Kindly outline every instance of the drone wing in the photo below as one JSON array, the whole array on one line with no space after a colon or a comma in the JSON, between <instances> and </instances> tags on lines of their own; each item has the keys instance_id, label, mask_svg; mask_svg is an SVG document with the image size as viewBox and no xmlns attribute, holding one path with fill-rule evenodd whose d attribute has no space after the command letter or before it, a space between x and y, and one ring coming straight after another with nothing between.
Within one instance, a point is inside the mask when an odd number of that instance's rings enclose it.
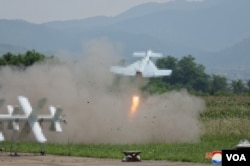
<instances>
[{"instance_id":1,"label":"drone wing","mask_svg":"<svg viewBox=\"0 0 250 166\"><path fill-rule=\"evenodd\" d=\"M29 124L37 141L41 143L45 143L47 140L44 135L41 128L40 123L39 125L38 121L29 121Z\"/></svg>"},{"instance_id":2,"label":"drone wing","mask_svg":"<svg viewBox=\"0 0 250 166\"><path fill-rule=\"evenodd\" d=\"M0 122L0 142L5 140L4 136L2 130L3 132L3 124L4 123Z\"/></svg>"},{"instance_id":3,"label":"drone wing","mask_svg":"<svg viewBox=\"0 0 250 166\"><path fill-rule=\"evenodd\" d=\"M5 140L4 136L2 130L3 132L3 122L0 122L0 142ZM0 99L0 109L2 107L5 101L4 99Z\"/></svg>"},{"instance_id":4,"label":"drone wing","mask_svg":"<svg viewBox=\"0 0 250 166\"><path fill-rule=\"evenodd\" d=\"M23 110L25 115L29 117L32 111L31 105L30 104L27 98L22 96L18 96L18 100L22 108L22 110Z\"/></svg>"},{"instance_id":5,"label":"drone wing","mask_svg":"<svg viewBox=\"0 0 250 166\"><path fill-rule=\"evenodd\" d=\"M39 100L35 108L36 112L39 112L41 109L42 111L42 109L45 105L47 103L47 99L45 98L43 98ZM34 113L34 110L33 111Z\"/></svg>"},{"instance_id":6,"label":"drone wing","mask_svg":"<svg viewBox=\"0 0 250 166\"><path fill-rule=\"evenodd\" d=\"M134 72L126 67L114 66L110 68L110 71L116 74L129 76L133 76L134 74Z\"/></svg>"},{"instance_id":7,"label":"drone wing","mask_svg":"<svg viewBox=\"0 0 250 166\"><path fill-rule=\"evenodd\" d=\"M125 67L115 66L111 67L110 71L117 74L129 76L135 76L137 72L141 72L143 69L143 62L144 61L141 60L137 61L133 63L132 64Z\"/></svg>"},{"instance_id":8,"label":"drone wing","mask_svg":"<svg viewBox=\"0 0 250 166\"><path fill-rule=\"evenodd\" d=\"M29 121L25 123L19 135L19 137L20 139L25 138L29 133L30 135L30 131L32 131L36 139L39 143L45 143L47 140L44 135L41 128L40 124L36 121L30 121L29 119Z\"/></svg>"},{"instance_id":9,"label":"drone wing","mask_svg":"<svg viewBox=\"0 0 250 166\"><path fill-rule=\"evenodd\" d=\"M22 139L26 137L30 132L30 128L28 122L25 122L23 127L20 133L19 134L19 138Z\"/></svg>"},{"instance_id":10,"label":"drone wing","mask_svg":"<svg viewBox=\"0 0 250 166\"><path fill-rule=\"evenodd\" d=\"M50 111L52 115L53 118L50 128L52 131L61 132L62 132L62 128L60 123L61 119L62 109L58 107L50 106Z\"/></svg>"},{"instance_id":11,"label":"drone wing","mask_svg":"<svg viewBox=\"0 0 250 166\"><path fill-rule=\"evenodd\" d=\"M19 114L20 110L21 109L17 106L13 107L12 105L7 105L7 107L9 114L11 117ZM8 124L8 129L12 129L18 131L19 131L19 126L18 122L15 121L19 119L13 119L15 120L10 120Z\"/></svg>"},{"instance_id":12,"label":"drone wing","mask_svg":"<svg viewBox=\"0 0 250 166\"><path fill-rule=\"evenodd\" d=\"M25 130L29 131L28 126L31 129L35 137L38 142L43 143L47 141L47 140L42 132L41 126L40 125L38 121L37 114L37 110L35 110L33 111L31 106L27 98L23 97L24 96L19 96L18 99L23 110L25 114L28 118L28 122L29 126L26 124L24 128L24 130Z\"/></svg>"},{"instance_id":13,"label":"drone wing","mask_svg":"<svg viewBox=\"0 0 250 166\"><path fill-rule=\"evenodd\" d=\"M155 73L155 77L167 76L171 75L172 71L173 70L157 70Z\"/></svg>"},{"instance_id":14,"label":"drone wing","mask_svg":"<svg viewBox=\"0 0 250 166\"><path fill-rule=\"evenodd\" d=\"M159 70L151 60L149 60L147 64L146 64L144 68L143 75L145 77L158 77L167 76L171 75L172 71L173 70Z\"/></svg>"},{"instance_id":15,"label":"drone wing","mask_svg":"<svg viewBox=\"0 0 250 166\"><path fill-rule=\"evenodd\" d=\"M2 132L0 132L0 141L4 141L4 137Z\"/></svg>"}]
</instances>

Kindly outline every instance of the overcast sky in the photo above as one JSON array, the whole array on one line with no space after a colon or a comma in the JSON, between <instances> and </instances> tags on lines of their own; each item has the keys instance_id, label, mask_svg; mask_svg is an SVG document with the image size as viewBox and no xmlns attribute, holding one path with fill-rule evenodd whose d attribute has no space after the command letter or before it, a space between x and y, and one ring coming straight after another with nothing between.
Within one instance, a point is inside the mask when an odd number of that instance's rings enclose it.
<instances>
[{"instance_id":1,"label":"overcast sky","mask_svg":"<svg viewBox=\"0 0 250 166\"><path fill-rule=\"evenodd\" d=\"M81 19L89 17L102 15L107 16L114 16L123 12L132 7L143 3L152 2L168 2L174 0L0 0L0 19L22 19L31 22L36 23L40 23L57 20ZM196 0L187 0L190 1L198 1Z\"/></svg>"},{"instance_id":2,"label":"overcast sky","mask_svg":"<svg viewBox=\"0 0 250 166\"><path fill-rule=\"evenodd\" d=\"M172 0L0 0L0 19L22 19L27 21L36 23L40 23L57 20L81 19L84 18L100 15L110 16L114 16L136 5L148 2L167 2Z\"/></svg>"}]
</instances>

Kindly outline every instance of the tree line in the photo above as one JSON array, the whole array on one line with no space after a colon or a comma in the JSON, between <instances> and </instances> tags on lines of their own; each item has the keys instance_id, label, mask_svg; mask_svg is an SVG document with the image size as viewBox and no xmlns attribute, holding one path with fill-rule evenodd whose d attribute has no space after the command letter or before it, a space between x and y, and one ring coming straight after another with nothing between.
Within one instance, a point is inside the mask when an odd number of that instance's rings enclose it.
<instances>
[{"instance_id":1,"label":"tree line","mask_svg":"<svg viewBox=\"0 0 250 166\"><path fill-rule=\"evenodd\" d=\"M19 68L23 68L24 69L28 67L33 65L35 63L41 62L45 60L46 59L51 58L53 57L48 57L43 54L39 53L34 50L29 51L25 51L27 52L22 54L17 54L17 55L10 52L8 52L4 54L0 57L0 66L10 66Z\"/></svg>"},{"instance_id":2,"label":"tree line","mask_svg":"<svg viewBox=\"0 0 250 166\"><path fill-rule=\"evenodd\" d=\"M178 59L172 56L165 57L157 60L156 64L159 68L163 68L172 69L173 71L171 76L159 78L152 78L149 82L143 89L151 93L163 93L170 90L179 89L184 88L188 90L189 92L202 95L217 95L246 94L250 95L250 79L245 83L241 80L229 80L223 76L214 74L210 75L205 72L205 68L203 65L195 63L195 59L191 54L180 59Z\"/></svg>"},{"instance_id":3,"label":"tree line","mask_svg":"<svg viewBox=\"0 0 250 166\"><path fill-rule=\"evenodd\" d=\"M195 59L192 55L188 55L178 59L172 56L168 56L163 58L159 58L156 62L156 67L164 69L172 69L172 75L167 77L155 78L151 78L147 84L141 90L151 93L163 93L167 91L180 89L185 88L191 93L202 95L221 95L242 94L246 94L250 95L250 80L245 83L241 80L233 80L230 82L226 77L219 75L214 74L210 75L205 72L205 68L203 65L195 63ZM53 59L53 56L46 56L33 50L32 50L22 54L14 54L9 52L1 56L0 57L0 67L5 66L11 66L19 68L24 69L36 63L45 61L47 59Z\"/></svg>"}]
</instances>

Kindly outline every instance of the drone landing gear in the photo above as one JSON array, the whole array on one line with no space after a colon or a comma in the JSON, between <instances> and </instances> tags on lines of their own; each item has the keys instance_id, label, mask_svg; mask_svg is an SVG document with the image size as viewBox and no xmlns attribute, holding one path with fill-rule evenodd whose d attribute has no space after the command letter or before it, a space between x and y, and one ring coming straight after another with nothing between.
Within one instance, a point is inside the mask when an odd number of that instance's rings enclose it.
<instances>
[{"instance_id":1,"label":"drone landing gear","mask_svg":"<svg viewBox=\"0 0 250 166\"><path fill-rule=\"evenodd\" d=\"M41 143L41 149L40 153L42 156L46 155L45 146L44 142L42 145Z\"/></svg>"},{"instance_id":2,"label":"drone landing gear","mask_svg":"<svg viewBox=\"0 0 250 166\"><path fill-rule=\"evenodd\" d=\"M19 136L19 132L15 130L12 135L12 142L14 143L11 144L10 151L10 156L15 156L13 157L18 156L19 156L17 153L17 139Z\"/></svg>"},{"instance_id":3,"label":"drone landing gear","mask_svg":"<svg viewBox=\"0 0 250 166\"><path fill-rule=\"evenodd\" d=\"M42 156L46 155L46 152L44 151L40 151L40 153Z\"/></svg>"},{"instance_id":4,"label":"drone landing gear","mask_svg":"<svg viewBox=\"0 0 250 166\"><path fill-rule=\"evenodd\" d=\"M14 154L10 153L10 156L15 157L19 156L17 153L17 152L12 153Z\"/></svg>"},{"instance_id":5,"label":"drone landing gear","mask_svg":"<svg viewBox=\"0 0 250 166\"><path fill-rule=\"evenodd\" d=\"M10 152L10 156L15 156L13 157L18 156L19 156L17 152L17 148L16 143L15 141L14 144L11 144Z\"/></svg>"}]
</instances>

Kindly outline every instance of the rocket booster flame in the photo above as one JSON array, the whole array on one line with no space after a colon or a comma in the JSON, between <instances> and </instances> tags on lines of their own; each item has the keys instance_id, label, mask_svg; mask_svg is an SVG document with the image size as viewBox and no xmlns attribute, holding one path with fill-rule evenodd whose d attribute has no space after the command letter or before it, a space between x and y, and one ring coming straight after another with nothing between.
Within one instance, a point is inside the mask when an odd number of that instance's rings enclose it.
<instances>
[{"instance_id":1,"label":"rocket booster flame","mask_svg":"<svg viewBox=\"0 0 250 166\"><path fill-rule=\"evenodd\" d=\"M133 116L137 110L140 102L140 97L137 95L133 95L132 100L132 104L130 110L130 116Z\"/></svg>"}]
</instances>

